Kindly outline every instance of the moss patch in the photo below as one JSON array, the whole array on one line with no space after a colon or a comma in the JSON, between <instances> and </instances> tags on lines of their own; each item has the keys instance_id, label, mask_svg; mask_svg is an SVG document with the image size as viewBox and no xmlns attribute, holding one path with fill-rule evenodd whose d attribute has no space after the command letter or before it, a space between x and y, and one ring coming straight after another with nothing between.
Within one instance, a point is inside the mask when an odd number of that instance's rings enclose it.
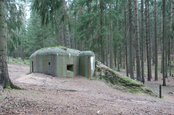
<instances>
[{"instance_id":1,"label":"moss patch","mask_svg":"<svg viewBox=\"0 0 174 115\"><path fill-rule=\"evenodd\" d=\"M68 55L77 56L80 54L80 51L75 49L67 48L62 46L59 46L55 47L50 47L42 48L34 52L30 57L31 58L36 56L37 55L67 55L70 56Z\"/></svg>"},{"instance_id":2,"label":"moss patch","mask_svg":"<svg viewBox=\"0 0 174 115\"><path fill-rule=\"evenodd\" d=\"M96 62L96 65L95 76L98 76L100 80L101 79L105 81L109 84L113 86L113 87L123 91L127 91L133 93L143 93L148 94L153 96L157 96L157 95L153 93L150 89L147 88L140 82L127 77L122 76L121 74L115 71L99 62Z\"/></svg>"}]
</instances>

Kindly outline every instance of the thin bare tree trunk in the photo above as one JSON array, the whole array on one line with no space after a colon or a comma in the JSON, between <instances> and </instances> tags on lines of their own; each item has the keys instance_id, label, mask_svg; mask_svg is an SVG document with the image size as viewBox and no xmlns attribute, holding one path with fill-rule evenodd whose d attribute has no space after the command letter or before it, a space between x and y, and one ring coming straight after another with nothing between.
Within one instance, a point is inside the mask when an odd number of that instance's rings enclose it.
<instances>
[{"instance_id":1,"label":"thin bare tree trunk","mask_svg":"<svg viewBox=\"0 0 174 115\"><path fill-rule=\"evenodd\" d=\"M141 52L140 50L141 54L141 72L142 82L144 83L145 82L144 75L144 0L141 0L141 37L140 48Z\"/></svg>"},{"instance_id":2,"label":"thin bare tree trunk","mask_svg":"<svg viewBox=\"0 0 174 115\"><path fill-rule=\"evenodd\" d=\"M100 54L101 52L100 56L101 54L101 59L104 64L105 62L105 56L104 43L103 30L104 21L103 23L104 13L104 1L102 0L100 0L100 31L99 35L101 36L99 36L100 42L99 40L100 46Z\"/></svg>"},{"instance_id":3,"label":"thin bare tree trunk","mask_svg":"<svg viewBox=\"0 0 174 115\"><path fill-rule=\"evenodd\" d=\"M159 80L158 79L158 52L157 39L157 1L155 0L154 3L154 33L155 43L155 47L154 45L155 49L155 56L154 54L155 58L154 56L155 60L155 81Z\"/></svg>"},{"instance_id":4,"label":"thin bare tree trunk","mask_svg":"<svg viewBox=\"0 0 174 115\"><path fill-rule=\"evenodd\" d=\"M138 4L137 0L134 0L135 8L135 45L136 43L135 47L136 53L135 51L136 55L136 77L138 81L142 81L140 74L140 62L139 47L139 33L138 18Z\"/></svg>"},{"instance_id":5,"label":"thin bare tree trunk","mask_svg":"<svg viewBox=\"0 0 174 115\"><path fill-rule=\"evenodd\" d=\"M148 75L147 78L148 76L148 81L151 81L152 76L151 73L151 51L150 36L150 24L149 9L149 0L145 0L145 4L146 8L145 6L146 20L146 44L147 58L147 69Z\"/></svg>"},{"instance_id":6,"label":"thin bare tree trunk","mask_svg":"<svg viewBox=\"0 0 174 115\"><path fill-rule=\"evenodd\" d=\"M133 27L131 26L133 26L132 23L132 18L133 20L132 15L132 1L130 0L128 1L129 15L129 70L130 76L133 80L134 78L134 74L133 67L134 63L133 58L133 44L132 41L133 43L132 37L133 39L132 32Z\"/></svg>"},{"instance_id":7,"label":"thin bare tree trunk","mask_svg":"<svg viewBox=\"0 0 174 115\"><path fill-rule=\"evenodd\" d=\"M163 46L163 51L162 55L163 61L162 60L163 64L163 72L162 70L163 78L163 86L166 86L166 82L167 72L167 62L166 51L166 47L165 46L167 42L165 41L168 41L164 38L166 38L166 27L165 29L166 25L165 27L166 22L165 24L166 20L166 12L165 14L166 10L165 12L166 7L165 9L166 5L166 1L164 0L163 1L163 36L162 40L163 44L162 42Z\"/></svg>"},{"instance_id":8,"label":"thin bare tree trunk","mask_svg":"<svg viewBox=\"0 0 174 115\"><path fill-rule=\"evenodd\" d=\"M110 34L109 38L110 38L109 42L109 46L110 58L110 67L113 68L113 23L111 19L110 28Z\"/></svg>"},{"instance_id":9,"label":"thin bare tree trunk","mask_svg":"<svg viewBox=\"0 0 174 115\"><path fill-rule=\"evenodd\" d=\"M171 46L172 42L171 44L172 40L172 31L173 17L173 7L174 9L173 4L173 0L170 0L170 32L168 44L168 63L169 71L169 75L172 76L171 63L171 58L172 44Z\"/></svg>"},{"instance_id":10,"label":"thin bare tree trunk","mask_svg":"<svg viewBox=\"0 0 174 115\"><path fill-rule=\"evenodd\" d=\"M129 30L127 28L127 10L126 6L128 5L125 5L125 9L124 13L125 23L124 21L125 25L124 23L125 29L125 34L124 32L125 36L124 35L125 39L125 59L126 63L125 61L126 65L125 63L126 67L126 75L129 76L128 63L128 39L127 34Z\"/></svg>"}]
</instances>

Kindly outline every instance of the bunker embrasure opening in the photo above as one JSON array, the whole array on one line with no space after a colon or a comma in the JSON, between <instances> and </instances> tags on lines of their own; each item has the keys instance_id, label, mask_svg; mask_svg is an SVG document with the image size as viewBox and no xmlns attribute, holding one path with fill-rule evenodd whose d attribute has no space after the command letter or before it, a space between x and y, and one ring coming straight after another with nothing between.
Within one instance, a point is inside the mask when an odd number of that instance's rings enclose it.
<instances>
[{"instance_id":1,"label":"bunker embrasure opening","mask_svg":"<svg viewBox=\"0 0 174 115\"><path fill-rule=\"evenodd\" d=\"M68 71L72 71L72 73L74 69L73 68L73 64L69 64L71 65L67 65L67 69Z\"/></svg>"}]
</instances>

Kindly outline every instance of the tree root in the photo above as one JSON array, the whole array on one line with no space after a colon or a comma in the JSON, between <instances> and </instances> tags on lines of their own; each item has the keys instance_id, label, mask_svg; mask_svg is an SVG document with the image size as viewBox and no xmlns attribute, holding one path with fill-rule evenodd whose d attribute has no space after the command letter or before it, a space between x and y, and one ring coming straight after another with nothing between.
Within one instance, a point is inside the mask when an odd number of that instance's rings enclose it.
<instances>
[{"instance_id":1,"label":"tree root","mask_svg":"<svg viewBox=\"0 0 174 115\"><path fill-rule=\"evenodd\" d=\"M3 89L17 89L19 90L23 89L18 86L14 84L10 81L8 82L7 83L3 85Z\"/></svg>"}]
</instances>

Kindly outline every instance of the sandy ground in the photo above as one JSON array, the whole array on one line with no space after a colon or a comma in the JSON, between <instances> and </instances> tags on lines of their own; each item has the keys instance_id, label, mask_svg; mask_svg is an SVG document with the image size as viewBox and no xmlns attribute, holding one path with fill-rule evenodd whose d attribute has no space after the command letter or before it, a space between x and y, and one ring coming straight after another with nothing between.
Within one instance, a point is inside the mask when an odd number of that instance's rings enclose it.
<instances>
[{"instance_id":1,"label":"sandy ground","mask_svg":"<svg viewBox=\"0 0 174 115\"><path fill-rule=\"evenodd\" d=\"M79 77L73 78L56 78L41 74L28 74L30 68L26 66L16 65L9 65L9 71L12 81L19 86L25 89L21 90L6 90L0 94L0 115L26 115L24 114L31 115L50 115L54 114L59 115L174 115L174 103L173 99L169 100L169 98L165 98L161 99L141 94L132 94L120 91L112 88L103 82L95 80L88 80L84 78Z\"/></svg>"}]
</instances>

